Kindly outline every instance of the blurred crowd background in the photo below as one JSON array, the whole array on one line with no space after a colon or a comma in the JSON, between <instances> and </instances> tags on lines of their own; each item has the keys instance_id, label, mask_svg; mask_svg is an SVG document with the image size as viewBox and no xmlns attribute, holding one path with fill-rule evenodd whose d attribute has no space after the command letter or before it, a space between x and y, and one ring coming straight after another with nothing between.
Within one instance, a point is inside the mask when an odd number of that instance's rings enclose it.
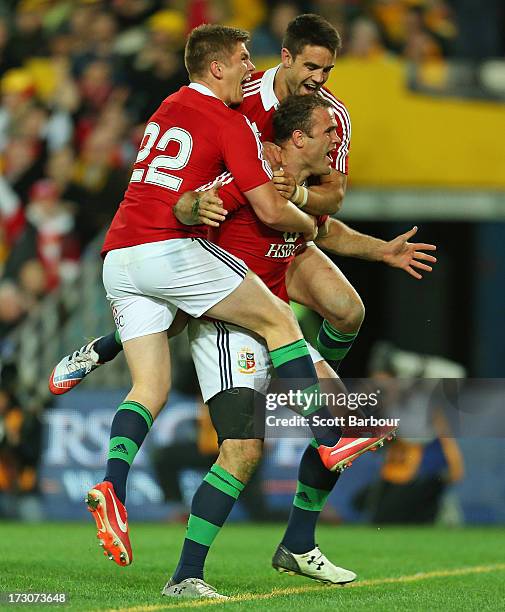
<instances>
[{"instance_id":1,"label":"blurred crowd background","mask_svg":"<svg viewBox=\"0 0 505 612\"><path fill-rule=\"evenodd\" d=\"M349 106L355 135L351 149L349 194L343 209L353 227L389 238L424 220L421 239L441 246L439 268L416 287L398 271L378 271L371 276L369 264L338 262L363 296L368 310L363 332L344 367L344 375L366 376L372 346L379 339L391 340L410 352L438 354L456 361L471 376L502 376L505 341L503 325L505 258L503 254L505 207L505 160L500 144L505 136L505 4L499 0L319 0L308 1L222 0L0 0L0 492L40 494L39 471L48 403L44 375L51 361L83 343L85 336L108 331L113 319L101 318L101 329L75 323L77 303L90 298L82 263L88 252L98 267L97 246L124 193L147 119L166 96L188 82L182 59L186 33L202 22L216 22L250 29L252 58L260 69L276 65L286 25L300 12L316 12L334 24L342 36L343 48L328 85ZM185 375L175 383L185 394L197 395L196 380ZM59 338L62 324L72 316L74 336L69 335L65 352ZM194 409L190 438L197 441L198 409ZM299 313L308 331L317 325L306 312ZM42 318L38 314L47 295L51 299ZM4 505L0 512L11 516L17 512ZM95 304L83 313L92 321ZM183 347L175 360L186 364ZM103 295L100 304L97 310L107 311ZM25 352L20 373L20 345ZM92 282L101 292L99 275Z\"/></svg>"},{"instance_id":2,"label":"blurred crowd background","mask_svg":"<svg viewBox=\"0 0 505 612\"><path fill-rule=\"evenodd\" d=\"M311 2L267 2L263 0L131 0L92 1L40 0L1 1L0 6L0 266L2 273L0 288L0 329L4 334L17 324L44 294L77 274L80 254L91 239L109 222L122 196L147 118L167 95L187 82L182 56L186 33L192 28L205 21L239 25L252 31L252 58L277 56L287 23L299 13L313 11L324 16L337 27L343 38L343 56L369 60L395 55L413 63L421 72L419 83L436 89L444 86L450 60L469 60L471 65L502 57L505 51L504 6L499 0L487 0L477 3L470 0L318 0ZM472 74L473 91L482 91L482 75ZM337 93L345 100L345 91Z\"/></svg>"}]
</instances>

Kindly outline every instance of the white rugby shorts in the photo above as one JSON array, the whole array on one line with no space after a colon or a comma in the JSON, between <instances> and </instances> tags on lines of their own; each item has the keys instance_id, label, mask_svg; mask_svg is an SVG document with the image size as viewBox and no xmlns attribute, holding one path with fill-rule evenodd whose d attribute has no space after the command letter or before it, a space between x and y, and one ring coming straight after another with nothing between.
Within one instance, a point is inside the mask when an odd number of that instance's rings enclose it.
<instances>
[{"instance_id":1,"label":"white rugby shorts","mask_svg":"<svg viewBox=\"0 0 505 612\"><path fill-rule=\"evenodd\" d=\"M122 342L135 338L167 330L171 325L178 308L195 317L199 317L230 294L244 279L248 269L244 262L207 240L198 238L186 238L161 241L113 250L106 254L103 269L103 281L114 318Z\"/></svg>"},{"instance_id":2,"label":"white rugby shorts","mask_svg":"<svg viewBox=\"0 0 505 612\"><path fill-rule=\"evenodd\" d=\"M192 357L194 362L204 402L206 402L220 392L233 388L242 387L254 389L261 393L266 393L273 371L268 349L263 339L255 333L238 326L227 323L202 319L190 319L188 326L188 332ZM308 344L309 349L313 362L324 361L318 351Z\"/></svg>"}]
</instances>

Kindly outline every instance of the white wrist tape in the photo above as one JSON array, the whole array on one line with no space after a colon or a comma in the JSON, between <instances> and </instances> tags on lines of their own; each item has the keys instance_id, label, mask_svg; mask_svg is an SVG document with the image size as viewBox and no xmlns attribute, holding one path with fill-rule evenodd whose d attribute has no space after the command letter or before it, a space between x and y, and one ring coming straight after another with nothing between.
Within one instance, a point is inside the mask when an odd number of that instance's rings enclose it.
<instances>
[{"instance_id":1,"label":"white wrist tape","mask_svg":"<svg viewBox=\"0 0 505 612\"><path fill-rule=\"evenodd\" d=\"M300 209L304 207L307 203L308 199L308 188L301 186L297 185L294 193L290 200L292 202Z\"/></svg>"}]
</instances>

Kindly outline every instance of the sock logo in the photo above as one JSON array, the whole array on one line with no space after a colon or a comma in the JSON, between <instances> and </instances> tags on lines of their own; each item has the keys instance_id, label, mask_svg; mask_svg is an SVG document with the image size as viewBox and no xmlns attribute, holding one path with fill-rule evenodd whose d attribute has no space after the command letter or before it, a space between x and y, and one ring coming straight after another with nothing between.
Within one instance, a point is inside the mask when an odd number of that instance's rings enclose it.
<instances>
[{"instance_id":1,"label":"sock logo","mask_svg":"<svg viewBox=\"0 0 505 612\"><path fill-rule=\"evenodd\" d=\"M119 452L128 455L128 451L126 446L122 443L121 443L112 448L110 452Z\"/></svg>"},{"instance_id":2,"label":"sock logo","mask_svg":"<svg viewBox=\"0 0 505 612\"><path fill-rule=\"evenodd\" d=\"M295 497L299 499L305 503L307 503L311 504L313 502L305 491L303 491L301 492L296 493Z\"/></svg>"}]
</instances>

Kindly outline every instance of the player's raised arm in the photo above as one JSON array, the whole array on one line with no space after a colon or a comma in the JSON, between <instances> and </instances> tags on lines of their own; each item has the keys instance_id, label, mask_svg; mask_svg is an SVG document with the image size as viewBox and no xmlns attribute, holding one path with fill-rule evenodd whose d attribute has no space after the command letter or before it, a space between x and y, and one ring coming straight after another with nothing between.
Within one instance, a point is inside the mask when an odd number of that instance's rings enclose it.
<instances>
[{"instance_id":1,"label":"player's raised arm","mask_svg":"<svg viewBox=\"0 0 505 612\"><path fill-rule=\"evenodd\" d=\"M379 261L404 270L416 279L422 278L421 274L413 268L428 272L432 272L432 266L427 264L433 264L437 261L435 257L424 252L437 250L435 245L423 243L411 243L407 241L417 232L417 226L388 242L356 231L339 220L329 219L325 233L320 231L316 241L318 246L324 250L343 256L359 258L375 261Z\"/></svg>"}]
</instances>

